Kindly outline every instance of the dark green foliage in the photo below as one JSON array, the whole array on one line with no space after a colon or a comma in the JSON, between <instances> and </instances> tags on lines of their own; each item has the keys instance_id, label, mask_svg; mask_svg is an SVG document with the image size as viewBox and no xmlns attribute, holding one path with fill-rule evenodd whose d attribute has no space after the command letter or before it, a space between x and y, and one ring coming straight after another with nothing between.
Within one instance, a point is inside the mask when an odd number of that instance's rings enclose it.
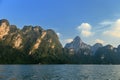
<instances>
[{"instance_id":1,"label":"dark green foliage","mask_svg":"<svg viewBox=\"0 0 120 80\"><path fill-rule=\"evenodd\" d=\"M42 42L37 50L35 50L35 51L31 56L33 57L34 61L34 63L51 64L55 64L64 63L64 62L62 58L63 56L62 45L59 43L58 38L55 37L57 37L55 33L56 32L54 32L50 30L48 30L47 33L48 33L42 41ZM51 48L52 45L54 45L54 48ZM51 42L48 41L51 39Z\"/></svg>"},{"instance_id":2,"label":"dark green foliage","mask_svg":"<svg viewBox=\"0 0 120 80\"><path fill-rule=\"evenodd\" d=\"M109 49L105 47L101 47L103 48L99 48L96 52L94 56L94 63L97 64L120 64L120 57L119 59L120 55L120 54L113 49Z\"/></svg>"},{"instance_id":3,"label":"dark green foliage","mask_svg":"<svg viewBox=\"0 0 120 80\"><path fill-rule=\"evenodd\" d=\"M9 34L5 36L4 37L0 42L0 64L27 64L31 63L32 64L36 64L40 63L44 64L61 63L65 63L61 57L65 57L63 55L62 46L56 34L53 30L49 29L50 30L44 30L39 26L34 26L36 27L30 26L24 26L24 28L22 30L18 29L17 28L15 25L11 25L10 28ZM41 44L40 44L38 49L34 50L35 51L31 53L33 54L29 54L29 53L33 48L33 47L35 44L38 38L39 39L40 39L44 31L47 33L43 39L41 39ZM19 38L23 39L22 40L21 48L14 48L14 43L16 39L16 38L19 34ZM53 48L51 47L54 46ZM51 43L50 41L51 39Z\"/></svg>"},{"instance_id":4,"label":"dark green foliage","mask_svg":"<svg viewBox=\"0 0 120 80\"><path fill-rule=\"evenodd\" d=\"M29 56L22 52L18 50L11 47L12 46L3 45L0 41L0 64L22 64L29 63Z\"/></svg>"},{"instance_id":5,"label":"dark green foliage","mask_svg":"<svg viewBox=\"0 0 120 80\"><path fill-rule=\"evenodd\" d=\"M63 51L64 53L65 58L64 56L64 61L68 64L92 64L93 63L92 60L92 56L88 53L89 54L85 54L85 52L90 52L87 50L83 50L77 53L70 54L68 49L65 48Z\"/></svg>"},{"instance_id":6,"label":"dark green foliage","mask_svg":"<svg viewBox=\"0 0 120 80\"><path fill-rule=\"evenodd\" d=\"M60 42L58 37L55 32L51 29L45 30L43 29L39 26L34 26L36 27L30 26L24 26L24 28L23 29L19 29L14 25L9 26L9 24L8 20L4 19L3 19L1 20L0 21L0 25L5 22L9 28L10 29L7 35L6 35L1 39L0 40L0 64L120 64L120 46L117 47L119 48L114 49L110 49L113 47L110 45L108 45L104 47L99 48L96 52L95 55L92 55L92 53L90 49L88 48L81 48L77 51L75 53L74 49L73 51L68 50L70 49L63 48ZM37 49L34 49L34 46L37 42L38 39L40 41L39 45ZM15 41L21 42L19 46L17 47L15 47ZM42 35L45 33L44 38ZM33 50L33 51L31 54L30 51ZM41 35L42 37L41 39Z\"/></svg>"}]
</instances>

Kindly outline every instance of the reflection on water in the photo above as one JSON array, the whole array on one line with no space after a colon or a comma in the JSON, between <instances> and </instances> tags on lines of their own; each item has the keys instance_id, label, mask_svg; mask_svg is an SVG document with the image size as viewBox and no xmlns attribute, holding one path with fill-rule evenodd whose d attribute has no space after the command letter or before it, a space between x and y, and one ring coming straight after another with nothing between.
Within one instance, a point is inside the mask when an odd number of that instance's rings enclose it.
<instances>
[{"instance_id":1,"label":"reflection on water","mask_svg":"<svg viewBox=\"0 0 120 80\"><path fill-rule=\"evenodd\" d=\"M120 66L118 65L0 65L0 80L120 80Z\"/></svg>"}]
</instances>

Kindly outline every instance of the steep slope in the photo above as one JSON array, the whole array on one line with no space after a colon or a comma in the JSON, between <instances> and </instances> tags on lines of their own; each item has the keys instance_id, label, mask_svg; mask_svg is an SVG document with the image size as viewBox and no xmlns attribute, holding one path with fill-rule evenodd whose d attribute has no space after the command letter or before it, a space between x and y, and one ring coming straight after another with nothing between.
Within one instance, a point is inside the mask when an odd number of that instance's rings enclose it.
<instances>
[{"instance_id":1,"label":"steep slope","mask_svg":"<svg viewBox=\"0 0 120 80\"><path fill-rule=\"evenodd\" d=\"M104 46L100 48L95 52L94 59L95 63L100 64L119 64L120 62L120 57L119 59L120 54L118 52L117 54L117 49L115 48L111 45L107 45L105 46Z\"/></svg>"},{"instance_id":2,"label":"steep slope","mask_svg":"<svg viewBox=\"0 0 120 80\"><path fill-rule=\"evenodd\" d=\"M52 54L61 54L62 52L62 46L56 33L52 30L51 29L45 30L39 26L34 26L36 27L30 26L24 26L23 29L19 29L14 25L10 25L8 20L4 19L0 20L0 41L2 44L3 45L9 46L13 48L14 49L16 49L23 52L28 55L33 56L34 60L36 58L40 59L39 58L39 57L43 56L44 53L47 57L48 54L54 55ZM38 60L37 62L41 62L42 61ZM39 55L40 56L35 56L35 55Z\"/></svg>"},{"instance_id":3,"label":"steep slope","mask_svg":"<svg viewBox=\"0 0 120 80\"><path fill-rule=\"evenodd\" d=\"M102 47L104 46L100 43L95 43L97 44L94 44L91 48L93 55L94 55L97 50Z\"/></svg>"},{"instance_id":4,"label":"steep slope","mask_svg":"<svg viewBox=\"0 0 120 80\"><path fill-rule=\"evenodd\" d=\"M0 64L10 64L14 63L21 64L28 64L32 63L39 64L37 63L44 64L52 64L65 63L70 64L68 63L79 64L120 64L120 45L116 48L111 45L102 46L104 45L97 43L95 45L91 46L83 42L79 36L76 36L72 42L66 44L64 49L62 46L57 35L54 30L50 29L44 30L42 27L38 26L24 26L23 29L18 29L16 25L10 25L9 21L5 19L1 19L3 20L0 20Z\"/></svg>"},{"instance_id":5,"label":"steep slope","mask_svg":"<svg viewBox=\"0 0 120 80\"><path fill-rule=\"evenodd\" d=\"M10 29L9 28L9 24L8 20L4 19L3 19L1 20L0 21L0 39L3 39L4 36L7 35Z\"/></svg>"},{"instance_id":6,"label":"steep slope","mask_svg":"<svg viewBox=\"0 0 120 80\"><path fill-rule=\"evenodd\" d=\"M74 51L74 53L79 54L77 53L82 54L86 54L84 55L90 54L90 49L91 49L90 45L88 45L81 40L79 36L76 36L72 42L71 43L67 43L65 46L65 48L69 49L70 51Z\"/></svg>"},{"instance_id":7,"label":"steep slope","mask_svg":"<svg viewBox=\"0 0 120 80\"><path fill-rule=\"evenodd\" d=\"M120 45L118 45L117 50L118 53L120 53Z\"/></svg>"}]
</instances>

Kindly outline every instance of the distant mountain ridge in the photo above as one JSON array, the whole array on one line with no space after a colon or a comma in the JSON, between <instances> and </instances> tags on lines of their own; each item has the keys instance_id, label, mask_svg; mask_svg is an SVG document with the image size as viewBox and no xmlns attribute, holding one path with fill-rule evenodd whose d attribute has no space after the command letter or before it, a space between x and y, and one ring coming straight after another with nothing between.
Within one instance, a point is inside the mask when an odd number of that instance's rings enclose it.
<instances>
[{"instance_id":1,"label":"distant mountain ridge","mask_svg":"<svg viewBox=\"0 0 120 80\"><path fill-rule=\"evenodd\" d=\"M100 47L104 47L103 46L101 43L97 43L92 46L87 44L83 42L79 36L76 36L73 40L72 42L66 44L64 48L66 48L70 50L72 49L74 52L74 53L78 54L80 51L81 50L85 50L85 49L91 53L88 53L94 55L98 48L99 50ZM81 51L81 53L82 53L82 52Z\"/></svg>"},{"instance_id":2,"label":"distant mountain ridge","mask_svg":"<svg viewBox=\"0 0 120 80\"><path fill-rule=\"evenodd\" d=\"M64 48L63 49L61 42L60 44L59 38L54 30L50 29L45 30L40 26L25 26L21 29L18 29L16 25L10 25L9 21L6 19L1 19L0 22L0 64L120 64L120 45L116 48L109 44L105 46L104 47L101 43L97 43L92 46L86 43L78 36L75 37L72 42L66 44Z\"/></svg>"},{"instance_id":3,"label":"distant mountain ridge","mask_svg":"<svg viewBox=\"0 0 120 80\"><path fill-rule=\"evenodd\" d=\"M64 48L71 49L72 49L76 52L75 53L79 52L80 49L88 49L92 51L90 52L94 55L96 51L100 48L105 47L108 49L111 49L112 50L116 48L114 47L113 46L109 44L105 46L104 46L100 43L95 43L93 46L89 45L88 44L83 42L79 36L76 36L73 40L72 42L68 43L67 42ZM119 52L120 46L119 44L118 48L115 49L119 51L116 52Z\"/></svg>"},{"instance_id":4,"label":"distant mountain ridge","mask_svg":"<svg viewBox=\"0 0 120 80\"><path fill-rule=\"evenodd\" d=\"M101 43L97 43L92 46L87 44L83 42L79 36L78 36L74 38L72 42L66 44L64 48L68 49L68 51L71 55L71 53L76 56L76 54L78 58L76 59L81 60L86 64L88 64L89 62L89 60L90 60L90 64L119 64L120 62L120 57L119 59L120 55L120 45L116 48L109 44L105 46L104 47ZM92 58L92 60L90 59L87 59L88 58ZM88 56L87 57L87 58L84 57Z\"/></svg>"}]
</instances>

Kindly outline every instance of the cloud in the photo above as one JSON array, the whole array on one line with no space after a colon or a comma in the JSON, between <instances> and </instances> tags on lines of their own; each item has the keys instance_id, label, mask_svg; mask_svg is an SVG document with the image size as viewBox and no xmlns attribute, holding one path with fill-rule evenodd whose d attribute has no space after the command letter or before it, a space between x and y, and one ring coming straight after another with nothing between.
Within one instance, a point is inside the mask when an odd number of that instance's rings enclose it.
<instances>
[{"instance_id":1,"label":"cloud","mask_svg":"<svg viewBox=\"0 0 120 80\"><path fill-rule=\"evenodd\" d=\"M65 43L69 43L73 41L73 39L69 38L71 39L65 39L64 41Z\"/></svg>"},{"instance_id":2,"label":"cloud","mask_svg":"<svg viewBox=\"0 0 120 80\"><path fill-rule=\"evenodd\" d=\"M98 43L104 44L104 41L100 39L96 39L95 42Z\"/></svg>"},{"instance_id":3,"label":"cloud","mask_svg":"<svg viewBox=\"0 0 120 80\"><path fill-rule=\"evenodd\" d=\"M61 35L59 32L55 33L58 35L59 38Z\"/></svg>"},{"instance_id":4,"label":"cloud","mask_svg":"<svg viewBox=\"0 0 120 80\"><path fill-rule=\"evenodd\" d=\"M93 33L92 31L91 33L91 28L92 28L90 24L88 23L82 23L81 25L77 27L77 29L83 37L88 37L94 34Z\"/></svg>"},{"instance_id":5,"label":"cloud","mask_svg":"<svg viewBox=\"0 0 120 80\"><path fill-rule=\"evenodd\" d=\"M111 21L103 21L100 23L98 23L102 26L108 26L113 24L115 22Z\"/></svg>"},{"instance_id":6,"label":"cloud","mask_svg":"<svg viewBox=\"0 0 120 80\"><path fill-rule=\"evenodd\" d=\"M113 24L110 25L111 27L110 26L109 30L104 31L103 34L103 35L112 36L110 37L120 38L120 19L116 20Z\"/></svg>"},{"instance_id":7,"label":"cloud","mask_svg":"<svg viewBox=\"0 0 120 80\"><path fill-rule=\"evenodd\" d=\"M74 40L71 38L67 38L69 39L65 39L61 40L62 45L64 46L68 43L72 42Z\"/></svg>"}]
</instances>

